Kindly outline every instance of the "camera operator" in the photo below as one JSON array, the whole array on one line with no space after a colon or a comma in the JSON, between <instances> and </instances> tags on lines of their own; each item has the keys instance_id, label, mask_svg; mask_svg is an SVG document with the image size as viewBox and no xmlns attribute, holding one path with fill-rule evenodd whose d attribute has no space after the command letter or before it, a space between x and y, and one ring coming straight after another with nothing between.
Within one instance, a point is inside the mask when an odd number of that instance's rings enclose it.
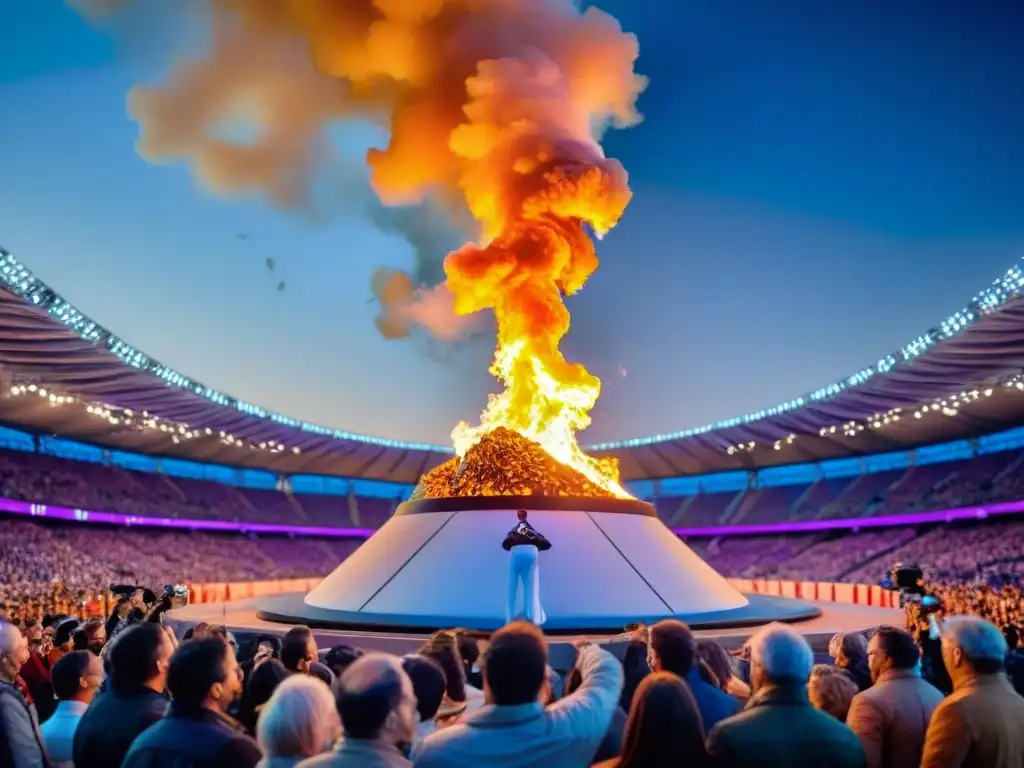
<instances>
[{"instance_id":1,"label":"camera operator","mask_svg":"<svg viewBox=\"0 0 1024 768\"><path fill-rule=\"evenodd\" d=\"M188 601L188 591L184 585L165 585L163 593L158 597L151 590L129 585L111 585L111 592L121 597L107 624L107 636L111 642L118 633L135 623L160 623L162 614L171 608L186 605Z\"/></svg>"},{"instance_id":2,"label":"camera operator","mask_svg":"<svg viewBox=\"0 0 1024 768\"><path fill-rule=\"evenodd\" d=\"M952 693L952 684L942 658L941 630L938 623L944 608L941 599L926 588L923 571L918 565L895 563L892 568L890 589L897 589L900 594L900 603L904 610L906 627L922 650L921 667L921 676L945 694Z\"/></svg>"}]
</instances>

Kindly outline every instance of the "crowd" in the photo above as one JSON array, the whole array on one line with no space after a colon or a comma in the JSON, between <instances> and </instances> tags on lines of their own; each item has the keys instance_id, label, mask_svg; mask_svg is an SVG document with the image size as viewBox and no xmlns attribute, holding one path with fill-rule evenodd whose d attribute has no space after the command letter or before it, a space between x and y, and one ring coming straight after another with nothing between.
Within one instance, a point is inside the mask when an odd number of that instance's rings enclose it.
<instances>
[{"instance_id":1,"label":"crowd","mask_svg":"<svg viewBox=\"0 0 1024 768\"><path fill-rule=\"evenodd\" d=\"M0 527L0 602L26 616L40 618L47 613L96 614L112 583L130 582L158 587L172 574L184 583L239 581L259 579L304 577L329 573L360 544L360 540L271 537L171 531L157 529L121 528L75 524L46 524L34 521L5 519Z\"/></svg>"},{"instance_id":2,"label":"crowd","mask_svg":"<svg viewBox=\"0 0 1024 768\"><path fill-rule=\"evenodd\" d=\"M110 583L133 582L157 587L171 574L184 583L249 581L258 579L313 578L329 573L360 544L360 539L274 536L191 532L58 523L35 520L5 519L0 529L0 601L23 615L39 618L48 613L73 613L80 616L100 614ZM735 578L767 578L876 584L883 580L894 561L926 564L933 582L954 585L966 584L1001 589L1003 584L1017 584L1024 569L1024 520L1013 519L939 525L928 529L905 528L844 532L692 539L687 543L719 573Z\"/></svg>"},{"instance_id":3,"label":"crowd","mask_svg":"<svg viewBox=\"0 0 1024 768\"><path fill-rule=\"evenodd\" d=\"M399 499L330 495L298 495L283 491L247 488L198 479L174 477L163 474L128 470L118 466L71 460L43 454L14 451L0 451L0 497L72 508L128 514L203 520L210 519L249 522L346 527L377 528L390 516Z\"/></svg>"},{"instance_id":4,"label":"crowd","mask_svg":"<svg viewBox=\"0 0 1024 768\"><path fill-rule=\"evenodd\" d=\"M790 627L774 624L760 629L734 658L715 640L697 639L685 624L671 619L641 628L606 646L579 639L571 670L552 670L543 633L528 622L513 621L484 641L460 629L434 633L415 653L399 658L340 645L320 653L310 628L293 626L283 637L255 636L242 648L224 628L200 624L180 639L157 621L83 625L60 616L22 626L0 621L0 766L23 768L78 766L241 768L295 766L351 768L575 768L653 768L662 766L792 768L1021 768L1024 764L1024 702L1005 671L1015 655L996 626L975 615L928 621L943 675L934 679L913 634L895 626L835 637L830 664L817 664L808 643Z\"/></svg>"},{"instance_id":5,"label":"crowd","mask_svg":"<svg viewBox=\"0 0 1024 768\"><path fill-rule=\"evenodd\" d=\"M291 493L288 481L280 480L277 490L250 488L210 480L131 470L117 465L67 459L40 453L0 450L0 497L75 508L166 517L365 528L376 529L390 517L403 494L397 486L394 498ZM952 508L1024 498L1024 473L1017 471L1024 462L1024 450L1011 450L972 458L840 478L822 477L808 484L746 488L725 492L702 492L694 496L660 494L653 500L659 515L673 526L692 527L727 524L771 523L818 518L844 518Z\"/></svg>"}]
</instances>

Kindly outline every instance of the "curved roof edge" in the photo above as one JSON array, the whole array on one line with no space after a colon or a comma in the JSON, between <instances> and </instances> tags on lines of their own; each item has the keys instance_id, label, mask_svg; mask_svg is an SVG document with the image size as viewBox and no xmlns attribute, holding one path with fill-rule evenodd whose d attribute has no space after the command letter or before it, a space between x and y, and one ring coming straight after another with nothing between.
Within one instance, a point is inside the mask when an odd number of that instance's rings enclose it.
<instances>
[{"instance_id":1,"label":"curved roof edge","mask_svg":"<svg viewBox=\"0 0 1024 768\"><path fill-rule=\"evenodd\" d=\"M360 442L383 447L392 447L406 450L453 453L453 447L396 440L354 433L308 422L275 412L218 391L162 363L136 348L96 321L91 319L34 274L8 251L0 246L0 284L30 303L47 311L52 317L87 341L101 345L127 365L153 375L170 386L189 391L220 406L233 408L243 414L307 432L340 440Z\"/></svg>"},{"instance_id":2,"label":"curved roof edge","mask_svg":"<svg viewBox=\"0 0 1024 768\"><path fill-rule=\"evenodd\" d=\"M765 443L776 450L764 463L770 465L892 450L941 438L942 423L927 428L920 422L904 419L899 435L856 436L866 420L889 424L888 408L897 422L901 408L935 400L931 407L947 413L945 398L963 387L986 381L1005 385L1005 390L1020 393L1024 385L1010 376L1024 369L1017 335L1024 326L1024 270L1017 264L975 297L970 303L910 343L842 381L770 409L681 432L590 446L589 450L615 454L624 460L624 479L673 476L752 467L749 451ZM303 454L307 447L347 454L354 469L387 464L381 478L404 482L414 467L424 471L453 452L451 447L400 441L352 433L302 421L226 395L156 361L81 312L6 251L0 248L0 286L11 299L31 306L33 315L63 329L62 333L116 358L125 371L158 382L161 392L176 391L191 401L189 422L205 421L206 433L226 419L242 420L249 425L264 425L262 432L282 430L305 433ZM988 411L972 405L977 415L951 431L978 434L1005 427L1006 421L1024 417L1024 404L1008 406L1003 398L992 397ZM821 447L790 444L797 435L820 437ZM963 355L982 346L986 350L982 360L969 363ZM331 475L339 469L325 464L318 472ZM278 433L258 438L283 442ZM391 478L401 465L403 479ZM93 387L88 395L104 402ZM955 416L955 402L948 410ZM917 423L912 435L907 428Z\"/></svg>"}]
</instances>

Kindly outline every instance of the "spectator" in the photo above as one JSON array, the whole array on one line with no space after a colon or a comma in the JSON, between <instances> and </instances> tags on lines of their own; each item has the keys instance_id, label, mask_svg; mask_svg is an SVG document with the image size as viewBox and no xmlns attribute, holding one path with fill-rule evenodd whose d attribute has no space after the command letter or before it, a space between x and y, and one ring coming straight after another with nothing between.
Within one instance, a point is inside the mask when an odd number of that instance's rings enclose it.
<instances>
[{"instance_id":1,"label":"spectator","mask_svg":"<svg viewBox=\"0 0 1024 768\"><path fill-rule=\"evenodd\" d=\"M867 640L863 634L858 632L841 634L836 659L836 667L845 671L856 684L860 691L867 690L872 684L867 655Z\"/></svg>"},{"instance_id":2,"label":"spectator","mask_svg":"<svg viewBox=\"0 0 1024 768\"><path fill-rule=\"evenodd\" d=\"M244 693L239 708L239 720L250 735L255 735L258 718L262 710L278 687L290 674L280 661L271 658L265 661L252 672L248 680L244 684Z\"/></svg>"},{"instance_id":3,"label":"spectator","mask_svg":"<svg viewBox=\"0 0 1024 768\"><path fill-rule=\"evenodd\" d=\"M293 627L286 632L281 641L281 660L287 670L294 673L309 674L311 666L318 661L318 651L315 639L309 627L300 625Z\"/></svg>"},{"instance_id":4,"label":"spectator","mask_svg":"<svg viewBox=\"0 0 1024 768\"><path fill-rule=\"evenodd\" d=\"M411 768L404 749L416 738L416 700L412 685L397 659L383 654L366 654L349 666L339 680L337 702L344 735L336 751L304 761L299 765L304 768Z\"/></svg>"},{"instance_id":5,"label":"spectator","mask_svg":"<svg viewBox=\"0 0 1024 768\"><path fill-rule=\"evenodd\" d=\"M697 641L697 655L708 667L715 676L721 689L728 694L745 701L750 695L750 686L736 675L731 656L719 641L712 639L702 639Z\"/></svg>"},{"instance_id":6,"label":"spectator","mask_svg":"<svg viewBox=\"0 0 1024 768\"><path fill-rule=\"evenodd\" d=\"M192 768L255 768L262 756L258 746L237 722L228 717L227 710L241 693L242 672L232 649L219 637L207 637L184 644L172 655L167 676L167 686L173 702L166 715L148 728L133 743L121 768L158 768L186 765Z\"/></svg>"},{"instance_id":7,"label":"spectator","mask_svg":"<svg viewBox=\"0 0 1024 768\"><path fill-rule=\"evenodd\" d=\"M596 768L656 768L660 766L685 766L689 768L701 768L710 764L705 742L705 734L695 699L685 683L676 674L661 672L647 676L637 689L626 726L622 756L601 763Z\"/></svg>"},{"instance_id":8,"label":"spectator","mask_svg":"<svg viewBox=\"0 0 1024 768\"><path fill-rule=\"evenodd\" d=\"M822 664L813 666L808 686L809 699L814 707L834 717L845 724L853 697L858 693L857 686L846 672L831 665Z\"/></svg>"},{"instance_id":9,"label":"spectator","mask_svg":"<svg viewBox=\"0 0 1024 768\"><path fill-rule=\"evenodd\" d=\"M87 650L98 656L101 654L107 638L104 622L100 619L94 619L86 622L78 627L73 634L72 639L74 650Z\"/></svg>"},{"instance_id":10,"label":"spectator","mask_svg":"<svg viewBox=\"0 0 1024 768\"><path fill-rule=\"evenodd\" d=\"M439 731L426 739L416 754L416 768L471 768L498 763L507 768L522 768L588 765L607 732L622 686L622 667L612 655L588 641L579 641L577 661L582 677L581 688L546 708L538 700L546 683L547 649L541 630L528 622L514 621L493 634L484 655L482 673L488 703L461 722Z\"/></svg>"},{"instance_id":11,"label":"spectator","mask_svg":"<svg viewBox=\"0 0 1024 768\"><path fill-rule=\"evenodd\" d=\"M168 704L165 693L169 663L174 647L168 634L159 624L141 623L122 630L111 643L106 656L108 679L83 716L74 735L74 762L76 766L120 766L135 738L164 715Z\"/></svg>"},{"instance_id":12,"label":"spectator","mask_svg":"<svg viewBox=\"0 0 1024 768\"><path fill-rule=\"evenodd\" d=\"M324 659L324 664L329 668L336 678L339 678L352 663L364 654L361 650L348 645L340 644L330 648Z\"/></svg>"},{"instance_id":13,"label":"spectator","mask_svg":"<svg viewBox=\"0 0 1024 768\"><path fill-rule=\"evenodd\" d=\"M446 692L446 680L444 670L434 660L422 655L407 655L402 660L402 666L411 681L416 699L419 721L415 740L412 746L414 750L425 738L437 730L435 719L439 711Z\"/></svg>"},{"instance_id":14,"label":"spectator","mask_svg":"<svg viewBox=\"0 0 1024 768\"><path fill-rule=\"evenodd\" d=\"M313 676L294 675L280 684L270 698L259 717L257 728L257 741L265 757L259 762L259 768L292 768L305 759L330 751L341 735L341 726L333 695L326 685Z\"/></svg>"},{"instance_id":15,"label":"spectator","mask_svg":"<svg viewBox=\"0 0 1024 768\"><path fill-rule=\"evenodd\" d=\"M64 619L57 627L55 631L53 646L50 653L49 659L51 666L65 653L73 651L73 636L79 625L78 621L74 619Z\"/></svg>"},{"instance_id":16,"label":"spectator","mask_svg":"<svg viewBox=\"0 0 1024 768\"><path fill-rule=\"evenodd\" d=\"M280 659L281 641L278 637L267 634L262 634L255 637L246 650L246 658L242 664L247 679L253 668L263 661L270 659Z\"/></svg>"},{"instance_id":17,"label":"spectator","mask_svg":"<svg viewBox=\"0 0 1024 768\"><path fill-rule=\"evenodd\" d=\"M921 764L922 768L946 768L953 765L968 768L1020 768L1024 759L1024 699L1014 691L1004 671L1007 648L1004 636L995 625L981 618L964 616L947 618L942 627L942 655L953 684L953 693L937 706L927 730Z\"/></svg>"},{"instance_id":18,"label":"spectator","mask_svg":"<svg viewBox=\"0 0 1024 768\"><path fill-rule=\"evenodd\" d=\"M24 633L29 649L29 658L20 671L20 675L29 691L29 697L35 705L40 724L44 722L53 714L56 707L50 672L50 665L47 655L49 650L44 642L44 630L41 623L35 619L29 619L25 624Z\"/></svg>"},{"instance_id":19,"label":"spectator","mask_svg":"<svg viewBox=\"0 0 1024 768\"><path fill-rule=\"evenodd\" d=\"M921 678L919 670L920 651L912 636L904 630L893 627L881 627L868 644L868 657L873 686L854 697L846 722L860 739L866 753L868 768L916 768L920 765L926 730L933 713L943 697L940 691Z\"/></svg>"},{"instance_id":20,"label":"spectator","mask_svg":"<svg viewBox=\"0 0 1024 768\"><path fill-rule=\"evenodd\" d=\"M434 660L444 671L446 679L446 695L438 716L444 720L450 720L466 712L475 710L483 704L484 697L482 691L467 685L463 660L461 656L455 634L450 631L441 631L433 634L428 641L420 650L420 654Z\"/></svg>"},{"instance_id":21,"label":"spectator","mask_svg":"<svg viewBox=\"0 0 1024 768\"><path fill-rule=\"evenodd\" d=\"M675 620L664 620L652 626L649 631L648 658L651 670L671 672L684 679L693 693L700 711L703 724L708 731L720 721L737 713L740 709L739 701L718 688L702 680L696 665L696 641L688 626L683 622Z\"/></svg>"},{"instance_id":22,"label":"spectator","mask_svg":"<svg viewBox=\"0 0 1024 768\"><path fill-rule=\"evenodd\" d=\"M804 638L785 625L772 624L762 629L751 638L751 680L752 696L744 712L721 722L712 729L708 738L709 751L718 765L739 768L750 766L785 766L789 768L862 768L865 764L865 756L858 739L848 727L810 705L806 690L813 664L813 653Z\"/></svg>"},{"instance_id":23,"label":"spectator","mask_svg":"<svg viewBox=\"0 0 1024 768\"><path fill-rule=\"evenodd\" d=\"M0 738L0 766L16 768L47 768L50 764L47 758L35 708L27 694L27 690L18 673L29 658L28 643L19 629L11 623L0 622Z\"/></svg>"},{"instance_id":24,"label":"spectator","mask_svg":"<svg viewBox=\"0 0 1024 768\"><path fill-rule=\"evenodd\" d=\"M602 762L621 755L627 722L627 714L619 703L614 707L611 720L608 729L593 758L593 762ZM582 686L582 672L577 664L568 676L565 687L565 695L570 695L576 692Z\"/></svg>"},{"instance_id":25,"label":"spectator","mask_svg":"<svg viewBox=\"0 0 1024 768\"><path fill-rule=\"evenodd\" d=\"M62 657L54 666L51 672L53 690L59 702L53 715L41 728L46 750L56 768L74 768L73 755L74 734L84 713L93 699L104 677L102 662L98 656L88 651L74 651Z\"/></svg>"},{"instance_id":26,"label":"spectator","mask_svg":"<svg viewBox=\"0 0 1024 768\"><path fill-rule=\"evenodd\" d=\"M648 655L648 630L641 629L633 632L630 640L624 652L622 663L624 674L624 682L619 705L624 714L631 709L632 699L639 684L651 671Z\"/></svg>"},{"instance_id":27,"label":"spectator","mask_svg":"<svg viewBox=\"0 0 1024 768\"><path fill-rule=\"evenodd\" d=\"M478 690L483 688L482 676L478 667L480 652L478 641L476 636L468 630L460 629L455 632L457 640L459 654L463 662L466 680L469 685Z\"/></svg>"}]
</instances>

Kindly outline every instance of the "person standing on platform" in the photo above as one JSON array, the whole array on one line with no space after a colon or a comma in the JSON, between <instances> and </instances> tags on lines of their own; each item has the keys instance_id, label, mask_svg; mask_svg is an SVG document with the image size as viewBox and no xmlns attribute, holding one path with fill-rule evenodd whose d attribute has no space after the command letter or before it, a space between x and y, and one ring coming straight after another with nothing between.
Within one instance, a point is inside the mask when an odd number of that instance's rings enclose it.
<instances>
[{"instance_id":1,"label":"person standing on platform","mask_svg":"<svg viewBox=\"0 0 1024 768\"><path fill-rule=\"evenodd\" d=\"M516 619L524 619L538 626L543 625L546 619L540 600L539 567L538 553L551 548L551 543L528 522L526 509L522 509L517 512L518 523L507 535L503 543L503 549L510 551L506 619L510 622Z\"/></svg>"}]
</instances>

